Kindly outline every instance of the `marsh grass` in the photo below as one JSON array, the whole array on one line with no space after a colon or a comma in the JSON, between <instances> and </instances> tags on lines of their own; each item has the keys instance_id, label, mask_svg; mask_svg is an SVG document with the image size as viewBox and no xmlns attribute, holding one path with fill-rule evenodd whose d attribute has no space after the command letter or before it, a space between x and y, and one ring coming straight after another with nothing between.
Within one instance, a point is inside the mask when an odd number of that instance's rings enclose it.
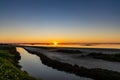
<instances>
[{"instance_id":1,"label":"marsh grass","mask_svg":"<svg viewBox=\"0 0 120 80\"><path fill-rule=\"evenodd\" d=\"M101 59L109 61L115 61L113 62L117 61L115 62L120 62L120 54L108 54L96 53L89 53L91 54L86 55L97 59Z\"/></svg>"}]
</instances>

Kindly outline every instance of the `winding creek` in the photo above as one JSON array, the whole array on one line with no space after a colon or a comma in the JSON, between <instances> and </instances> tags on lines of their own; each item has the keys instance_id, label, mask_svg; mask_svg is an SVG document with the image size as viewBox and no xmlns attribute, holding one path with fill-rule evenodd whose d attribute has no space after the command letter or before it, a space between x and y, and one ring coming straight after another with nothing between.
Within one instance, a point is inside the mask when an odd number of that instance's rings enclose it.
<instances>
[{"instance_id":1,"label":"winding creek","mask_svg":"<svg viewBox=\"0 0 120 80\"><path fill-rule=\"evenodd\" d=\"M56 70L58 69L54 69L51 67L49 67L43 64L39 56L32 54L31 54L24 49L20 47L18 47L16 48L19 53L20 53L21 59L20 61L19 59L19 65L22 66L22 70L26 71L27 72L32 76L33 76L38 79L41 78L44 80L94 80L89 78L77 76L73 74L62 71Z\"/></svg>"}]
</instances>

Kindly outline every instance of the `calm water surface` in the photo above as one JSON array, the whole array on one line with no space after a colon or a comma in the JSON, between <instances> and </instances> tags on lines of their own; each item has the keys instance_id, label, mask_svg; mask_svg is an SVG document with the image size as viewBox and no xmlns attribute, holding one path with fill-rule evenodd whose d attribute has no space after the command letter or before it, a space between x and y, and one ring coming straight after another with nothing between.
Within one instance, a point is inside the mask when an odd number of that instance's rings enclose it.
<instances>
[{"instance_id":1,"label":"calm water surface","mask_svg":"<svg viewBox=\"0 0 120 80\"><path fill-rule=\"evenodd\" d=\"M25 49L17 47L17 51L20 53L21 59L19 62L19 66L20 64L22 66L22 70L26 71L31 75L39 79L40 78L42 78L44 80L94 80L92 79L83 77L77 76L73 74L67 73L63 71L59 71L50 67L47 66L43 64L42 63L40 59L41 58L37 56L32 54L28 53Z\"/></svg>"}]
</instances>

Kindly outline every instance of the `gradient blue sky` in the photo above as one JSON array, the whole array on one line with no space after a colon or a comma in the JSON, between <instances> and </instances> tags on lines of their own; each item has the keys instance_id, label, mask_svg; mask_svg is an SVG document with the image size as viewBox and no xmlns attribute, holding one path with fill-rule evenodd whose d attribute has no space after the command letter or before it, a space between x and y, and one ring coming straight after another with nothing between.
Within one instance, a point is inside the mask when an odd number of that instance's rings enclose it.
<instances>
[{"instance_id":1,"label":"gradient blue sky","mask_svg":"<svg viewBox=\"0 0 120 80\"><path fill-rule=\"evenodd\" d=\"M62 42L120 42L120 0L0 0L0 42L51 42L55 41Z\"/></svg>"}]
</instances>

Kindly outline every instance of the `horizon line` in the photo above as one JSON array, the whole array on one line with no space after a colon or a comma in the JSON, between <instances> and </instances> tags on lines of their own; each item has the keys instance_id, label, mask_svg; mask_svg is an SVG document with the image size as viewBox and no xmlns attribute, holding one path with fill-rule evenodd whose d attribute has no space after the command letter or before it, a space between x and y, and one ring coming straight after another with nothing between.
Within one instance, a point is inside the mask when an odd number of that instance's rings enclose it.
<instances>
[{"instance_id":1,"label":"horizon line","mask_svg":"<svg viewBox=\"0 0 120 80\"><path fill-rule=\"evenodd\" d=\"M58 44L120 44L120 42L58 42ZM0 44L52 44L54 42L0 42Z\"/></svg>"}]
</instances>

